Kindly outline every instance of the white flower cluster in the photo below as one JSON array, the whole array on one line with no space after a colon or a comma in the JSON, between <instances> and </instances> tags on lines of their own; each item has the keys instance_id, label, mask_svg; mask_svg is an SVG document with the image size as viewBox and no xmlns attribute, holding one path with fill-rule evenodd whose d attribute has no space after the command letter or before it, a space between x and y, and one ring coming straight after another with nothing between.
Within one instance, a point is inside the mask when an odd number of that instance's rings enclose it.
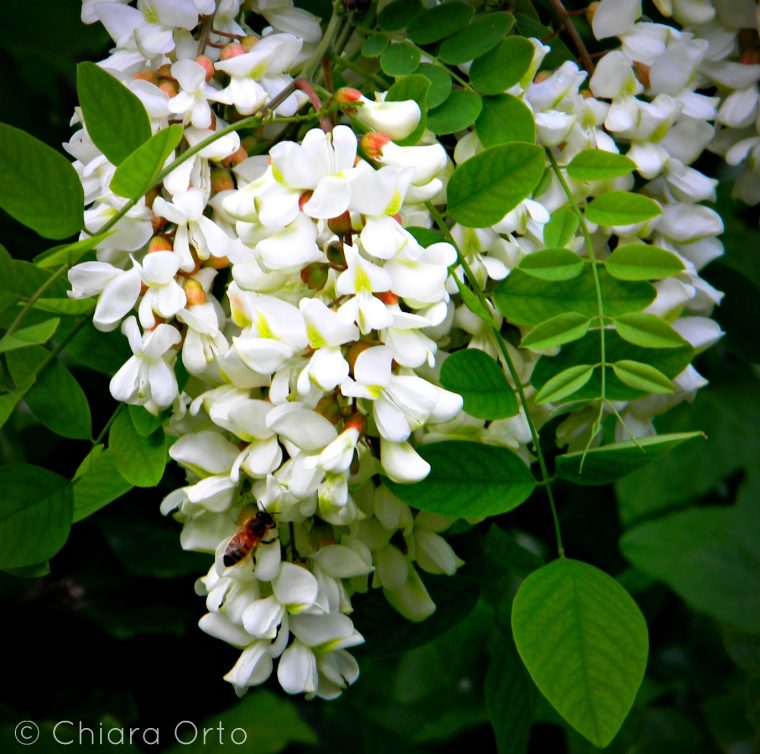
<instances>
[{"instance_id":1,"label":"white flower cluster","mask_svg":"<svg viewBox=\"0 0 760 754\"><path fill-rule=\"evenodd\" d=\"M364 641L350 619L352 595L378 587L401 614L420 621L436 609L418 572L453 575L461 562L441 534L452 521L413 511L377 481L379 473L402 484L422 480L430 468L413 446L435 439L462 438L512 447L528 462L529 430L525 414L486 423L462 413L462 399L436 384L445 348L474 347L498 357L485 322L452 298L462 277L454 247L445 241L423 247L405 227L434 225L425 203L443 204L451 165L444 147L427 132L417 147L397 144L417 128L421 112L415 102L370 101L357 90L343 89L334 96L369 130L361 139L346 125L310 130L298 141L284 140L284 126L272 122L244 140L231 132L189 158L125 215L96 249L97 260L73 266L69 276L74 298L98 296L93 324L105 332L121 327L134 354L110 381L117 400L170 414L165 427L176 439L169 453L187 472L188 484L167 496L161 509L184 523L180 542L185 549L216 553L213 566L197 585L209 608L200 628L243 650L227 677L239 693L266 680L275 669L285 691L332 698L357 677L359 667L347 649ZM677 254L687 269L661 282L649 311L665 316L696 349L706 348L722 334L709 315L721 295L700 278L699 269L722 252L720 217L699 202L713 198L716 183L690 166L715 136L711 122L732 110L731 100L697 94L714 44L704 26L694 33L637 21L637 2L603 0L597 9L593 27L599 37L620 35L623 47L602 57L590 82L574 63L534 76L548 49L534 40L534 62L524 84L508 90L534 112L539 143L552 149L560 165L588 147L615 152L622 143L647 183L642 190L662 203L662 216L637 226L591 228L594 246L603 255L613 234L623 242L646 239ZM135 4L83 0L82 20L102 22L116 45L102 66L125 83L146 107L154 132L180 122L190 148L234 120L255 112L287 88L322 33L315 18L284 0L255 0L246 4L270 23L260 37L239 24L241 0L140 0ZM491 228L475 230L455 225L451 232L480 286L505 278L525 255L544 248L544 226L567 199L556 177ZM85 188L87 231L97 233L126 202L109 189L115 168L93 143L78 111L73 122L81 126L67 145ZM675 381L681 392L616 405L629 433L651 434L651 417L705 384L690 366ZM568 183L578 200L634 185L633 176L608 181ZM589 412L573 412L559 433L566 443L589 429ZM459 164L483 149L474 132L459 135L453 159ZM525 385L538 356L506 345ZM273 115L293 119L307 98L298 90L276 107ZM204 50L197 47L205 17L215 12ZM178 357L190 379L182 386L174 374ZM267 155L247 154L270 140ZM571 247L584 254L580 236ZM536 408L537 425L548 414Z\"/></svg>"},{"instance_id":2,"label":"white flower cluster","mask_svg":"<svg viewBox=\"0 0 760 754\"><path fill-rule=\"evenodd\" d=\"M392 143L415 130L421 115L416 102L365 102L359 114L370 129L375 163L357 158L358 138L348 126L309 130L300 143L280 140L266 156L247 157L236 132L219 139L169 174L161 187L136 205L97 248L97 261L79 263L69 272L72 298L98 296L93 324L105 332L120 326L134 354L110 381L113 397L156 413L172 407L167 429L177 437L169 454L188 471L188 485L167 496L161 510L183 522L182 547L216 554L215 563L198 585L209 607L200 628L244 650L226 677L239 693L269 678L277 658L277 676L285 691L332 698L357 677L358 665L346 649L364 641L349 617L352 593L380 587L392 605L413 621L427 617L435 608L417 571L452 575L462 563L439 533L452 521L412 510L375 481L379 472L400 483L424 479L430 468L409 443L411 435L457 416L463 400L415 373L435 366L436 331L445 332L452 318L447 268L457 259L453 246L441 242L424 249L398 220L441 192L448 155L439 143L404 148ZM240 35L242 40L198 52L193 30L214 5L184 0L139 0L136 8L120 3L84 3L84 18L103 22L117 45L102 66L123 80L145 105L155 131L180 121L190 147L223 126L220 103L247 116L288 87L304 44L316 41L314 18L282 3L260 3L259 11L274 25L260 39L234 22L240 2L221 2L210 41L229 42L215 31ZM88 232L97 232L125 203L108 188L115 168L91 141L79 112L74 121L82 126L67 145L86 190ZM299 94L288 97L274 115L293 116L302 102ZM191 379L181 390L174 369L178 356Z\"/></svg>"}]
</instances>

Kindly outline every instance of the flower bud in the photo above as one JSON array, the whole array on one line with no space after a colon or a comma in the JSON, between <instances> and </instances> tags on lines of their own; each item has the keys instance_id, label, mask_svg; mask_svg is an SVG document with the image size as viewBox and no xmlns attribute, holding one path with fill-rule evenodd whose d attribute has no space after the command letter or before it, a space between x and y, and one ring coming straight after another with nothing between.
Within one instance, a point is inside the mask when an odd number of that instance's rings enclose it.
<instances>
[{"instance_id":1,"label":"flower bud","mask_svg":"<svg viewBox=\"0 0 760 754\"><path fill-rule=\"evenodd\" d=\"M650 75L651 67L639 61L634 61L633 66L633 70L635 75L638 80L645 88L649 88L650 84Z\"/></svg>"},{"instance_id":2,"label":"flower bud","mask_svg":"<svg viewBox=\"0 0 760 754\"><path fill-rule=\"evenodd\" d=\"M159 80L158 87L171 98L176 96L179 92L179 87L177 82L173 79L161 78Z\"/></svg>"},{"instance_id":3,"label":"flower bud","mask_svg":"<svg viewBox=\"0 0 760 754\"><path fill-rule=\"evenodd\" d=\"M155 235L150 239L147 251L150 253L162 251L172 251L173 247L172 242L166 236L160 235Z\"/></svg>"},{"instance_id":4,"label":"flower bud","mask_svg":"<svg viewBox=\"0 0 760 754\"><path fill-rule=\"evenodd\" d=\"M195 62L202 66L206 72L205 79L208 83L215 73L215 69L213 61L209 57L205 55L200 55L195 58Z\"/></svg>"},{"instance_id":5,"label":"flower bud","mask_svg":"<svg viewBox=\"0 0 760 754\"><path fill-rule=\"evenodd\" d=\"M133 80L143 80L147 81L152 84L156 85L158 82L158 78L155 72L148 69L146 69L133 75Z\"/></svg>"},{"instance_id":6,"label":"flower bud","mask_svg":"<svg viewBox=\"0 0 760 754\"><path fill-rule=\"evenodd\" d=\"M375 293L375 296L379 299L385 304L390 306L398 304L399 298L396 294L391 291L381 292Z\"/></svg>"},{"instance_id":7,"label":"flower bud","mask_svg":"<svg viewBox=\"0 0 760 754\"><path fill-rule=\"evenodd\" d=\"M230 260L225 256L210 256L203 266L218 270L225 269L230 266Z\"/></svg>"},{"instance_id":8,"label":"flower bud","mask_svg":"<svg viewBox=\"0 0 760 754\"><path fill-rule=\"evenodd\" d=\"M300 275L303 282L312 290L321 290L327 282L329 267L326 263L320 262L315 262L308 265L302 269Z\"/></svg>"},{"instance_id":9,"label":"flower bud","mask_svg":"<svg viewBox=\"0 0 760 754\"><path fill-rule=\"evenodd\" d=\"M240 55L245 54L246 50L243 45L237 42L232 42L221 48L220 59L224 61Z\"/></svg>"},{"instance_id":10,"label":"flower bud","mask_svg":"<svg viewBox=\"0 0 760 754\"><path fill-rule=\"evenodd\" d=\"M328 219L328 228L334 233L339 236L347 236L353 231L351 220L350 213L347 211L337 217Z\"/></svg>"},{"instance_id":11,"label":"flower bud","mask_svg":"<svg viewBox=\"0 0 760 754\"><path fill-rule=\"evenodd\" d=\"M253 34L242 37L240 41L241 45L246 52L249 52L260 40L259 36Z\"/></svg>"},{"instance_id":12,"label":"flower bud","mask_svg":"<svg viewBox=\"0 0 760 754\"><path fill-rule=\"evenodd\" d=\"M303 192L299 198L298 206L299 204L299 210L303 211L303 207L311 198L314 191L308 190Z\"/></svg>"},{"instance_id":13,"label":"flower bud","mask_svg":"<svg viewBox=\"0 0 760 754\"><path fill-rule=\"evenodd\" d=\"M383 147L391 141L386 135L376 132L370 132L363 135L359 142L360 149L371 159L378 160L382 157Z\"/></svg>"},{"instance_id":14,"label":"flower bud","mask_svg":"<svg viewBox=\"0 0 760 754\"><path fill-rule=\"evenodd\" d=\"M188 307L200 305L206 303L206 294L202 285L196 280L192 278L189 278L185 280L183 287L186 295Z\"/></svg>"},{"instance_id":15,"label":"flower bud","mask_svg":"<svg viewBox=\"0 0 760 754\"><path fill-rule=\"evenodd\" d=\"M597 0L593 2L589 3L586 9L586 18L589 24L592 24L594 16L600 4L601 3Z\"/></svg>"},{"instance_id":16,"label":"flower bud","mask_svg":"<svg viewBox=\"0 0 760 754\"><path fill-rule=\"evenodd\" d=\"M241 138L241 145L246 151L249 156L253 153L256 147L261 143L261 139L251 133Z\"/></svg>"},{"instance_id":17,"label":"flower bud","mask_svg":"<svg viewBox=\"0 0 760 754\"><path fill-rule=\"evenodd\" d=\"M226 168L232 168L246 160L248 158L248 154L244 147L240 146L236 151L221 160L221 165Z\"/></svg>"},{"instance_id":18,"label":"flower bud","mask_svg":"<svg viewBox=\"0 0 760 754\"><path fill-rule=\"evenodd\" d=\"M352 105L362 100L362 95L360 91L354 88L348 87L340 87L335 93L333 97L333 101L341 105L348 106Z\"/></svg>"},{"instance_id":19,"label":"flower bud","mask_svg":"<svg viewBox=\"0 0 760 754\"><path fill-rule=\"evenodd\" d=\"M320 399L315 407L315 411L333 424L337 424L341 417L341 408L338 402L337 396L334 394L329 394Z\"/></svg>"},{"instance_id":20,"label":"flower bud","mask_svg":"<svg viewBox=\"0 0 760 754\"><path fill-rule=\"evenodd\" d=\"M345 354L347 362L348 362L351 374L353 375L355 363L361 353L374 345L363 341L357 341L349 346Z\"/></svg>"},{"instance_id":21,"label":"flower bud","mask_svg":"<svg viewBox=\"0 0 760 754\"><path fill-rule=\"evenodd\" d=\"M354 429L358 431L360 436L362 436L366 433L367 427L367 419L365 415L357 412L355 413L345 422L343 431Z\"/></svg>"},{"instance_id":22,"label":"flower bud","mask_svg":"<svg viewBox=\"0 0 760 754\"><path fill-rule=\"evenodd\" d=\"M342 244L338 243L330 243L326 250L326 254L328 261L332 264L342 268L346 268L346 261Z\"/></svg>"},{"instance_id":23,"label":"flower bud","mask_svg":"<svg viewBox=\"0 0 760 754\"><path fill-rule=\"evenodd\" d=\"M167 63L162 65L155 71L155 75L159 78L166 78L174 81L171 71L171 63Z\"/></svg>"},{"instance_id":24,"label":"flower bud","mask_svg":"<svg viewBox=\"0 0 760 754\"><path fill-rule=\"evenodd\" d=\"M213 167L211 171L211 189L213 194L216 194L220 192L235 189L235 182L232 173L227 169L219 167Z\"/></svg>"}]
</instances>

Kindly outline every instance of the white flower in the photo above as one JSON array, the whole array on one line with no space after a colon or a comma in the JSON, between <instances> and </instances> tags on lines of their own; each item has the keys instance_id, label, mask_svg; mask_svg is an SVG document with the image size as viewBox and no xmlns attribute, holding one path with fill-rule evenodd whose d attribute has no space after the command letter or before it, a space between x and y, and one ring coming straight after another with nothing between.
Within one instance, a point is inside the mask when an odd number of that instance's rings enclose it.
<instances>
[{"instance_id":1,"label":"white flower","mask_svg":"<svg viewBox=\"0 0 760 754\"><path fill-rule=\"evenodd\" d=\"M164 324L159 325L145 336L141 335L135 317L129 317L123 323L121 328L127 339L134 355L119 369L110 382L110 391L115 399L123 402L141 405L152 411L169 406L177 395L178 391L177 381L173 369L169 363L177 356L172 347L179 343L181 339L179 332L172 326Z\"/></svg>"},{"instance_id":2,"label":"white flower","mask_svg":"<svg viewBox=\"0 0 760 754\"><path fill-rule=\"evenodd\" d=\"M68 295L75 299L84 298L100 294L93 318L94 326L102 331L110 331L116 328L127 313L132 309L140 294L140 271L135 265L124 271L106 262L93 261L79 264L73 267L68 274L72 288Z\"/></svg>"},{"instance_id":3,"label":"white flower","mask_svg":"<svg viewBox=\"0 0 760 754\"><path fill-rule=\"evenodd\" d=\"M168 101L167 106L169 112L177 115L181 115L184 123L188 123L199 129L208 129L212 123L212 115L209 100L225 102L229 99L224 92L215 89L206 83L206 70L199 64L191 60L179 60L171 66L172 76L176 79L181 88L180 92Z\"/></svg>"}]
</instances>

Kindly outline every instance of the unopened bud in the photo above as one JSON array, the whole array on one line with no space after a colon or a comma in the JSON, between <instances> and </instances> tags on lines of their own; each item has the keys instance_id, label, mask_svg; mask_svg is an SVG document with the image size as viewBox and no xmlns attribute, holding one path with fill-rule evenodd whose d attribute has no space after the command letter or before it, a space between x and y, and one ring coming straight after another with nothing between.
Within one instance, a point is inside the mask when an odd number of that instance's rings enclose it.
<instances>
[{"instance_id":1,"label":"unopened bud","mask_svg":"<svg viewBox=\"0 0 760 754\"><path fill-rule=\"evenodd\" d=\"M158 233L167 226L168 222L167 219L157 215L152 215L151 222L152 230L154 234Z\"/></svg>"},{"instance_id":2,"label":"unopened bud","mask_svg":"<svg viewBox=\"0 0 760 754\"><path fill-rule=\"evenodd\" d=\"M337 397L333 394L329 394L320 399L315 408L315 411L327 419L332 423L337 425L340 420L341 410Z\"/></svg>"},{"instance_id":3,"label":"unopened bud","mask_svg":"<svg viewBox=\"0 0 760 754\"><path fill-rule=\"evenodd\" d=\"M650 77L651 67L639 61L634 61L633 66L633 70L636 77L645 88L650 88Z\"/></svg>"},{"instance_id":4,"label":"unopened bud","mask_svg":"<svg viewBox=\"0 0 760 754\"><path fill-rule=\"evenodd\" d=\"M147 81L152 84L156 85L158 82L158 78L155 72L146 69L133 75L133 80L143 80Z\"/></svg>"},{"instance_id":5,"label":"unopened bud","mask_svg":"<svg viewBox=\"0 0 760 754\"><path fill-rule=\"evenodd\" d=\"M173 79L171 68L172 63L167 63L162 65L157 69L156 69L155 73L158 78L164 78Z\"/></svg>"},{"instance_id":6,"label":"unopened bud","mask_svg":"<svg viewBox=\"0 0 760 754\"><path fill-rule=\"evenodd\" d=\"M328 228L334 233L339 236L348 236L353 230L349 211L347 211L336 217L328 219Z\"/></svg>"},{"instance_id":7,"label":"unopened bud","mask_svg":"<svg viewBox=\"0 0 760 754\"><path fill-rule=\"evenodd\" d=\"M355 429L358 431L360 436L362 436L366 433L367 427L367 419L365 415L357 412L352 415L344 424L344 430Z\"/></svg>"},{"instance_id":8,"label":"unopened bud","mask_svg":"<svg viewBox=\"0 0 760 754\"><path fill-rule=\"evenodd\" d=\"M218 270L225 269L230 266L230 260L225 256L211 256L206 260L205 265L206 267L210 267Z\"/></svg>"},{"instance_id":9,"label":"unopened bud","mask_svg":"<svg viewBox=\"0 0 760 754\"><path fill-rule=\"evenodd\" d=\"M195 58L195 62L203 67L206 72L205 79L208 83L215 73L215 69L213 61L209 57L205 55L200 55Z\"/></svg>"},{"instance_id":10,"label":"unopened bud","mask_svg":"<svg viewBox=\"0 0 760 754\"><path fill-rule=\"evenodd\" d=\"M333 99L337 104L351 106L362 99L362 93L357 89L350 87L341 87L334 94Z\"/></svg>"},{"instance_id":11,"label":"unopened bud","mask_svg":"<svg viewBox=\"0 0 760 754\"><path fill-rule=\"evenodd\" d=\"M173 251L173 245L169 238L163 235L154 235L149 242L147 252L152 253L162 251Z\"/></svg>"},{"instance_id":12,"label":"unopened bud","mask_svg":"<svg viewBox=\"0 0 760 754\"><path fill-rule=\"evenodd\" d=\"M537 84L541 83L551 77L552 73L545 70L543 70L538 72L534 79L534 83Z\"/></svg>"},{"instance_id":13,"label":"unopened bud","mask_svg":"<svg viewBox=\"0 0 760 754\"><path fill-rule=\"evenodd\" d=\"M396 294L391 291L387 291L383 292L379 292L374 294L377 298L387 305L392 306L398 304L399 298Z\"/></svg>"},{"instance_id":14,"label":"unopened bud","mask_svg":"<svg viewBox=\"0 0 760 754\"><path fill-rule=\"evenodd\" d=\"M211 188L213 195L221 192L235 189L235 183L232 173L227 169L219 167L213 167L211 171Z\"/></svg>"},{"instance_id":15,"label":"unopened bud","mask_svg":"<svg viewBox=\"0 0 760 754\"><path fill-rule=\"evenodd\" d=\"M357 341L349 346L346 353L346 357L352 376L356 361L360 354L372 346L373 344L361 341Z\"/></svg>"},{"instance_id":16,"label":"unopened bud","mask_svg":"<svg viewBox=\"0 0 760 754\"><path fill-rule=\"evenodd\" d=\"M248 154L244 147L240 146L236 151L221 160L221 165L226 168L232 168L248 159Z\"/></svg>"},{"instance_id":17,"label":"unopened bud","mask_svg":"<svg viewBox=\"0 0 760 754\"><path fill-rule=\"evenodd\" d=\"M227 60L240 55L245 54L246 50L243 45L237 42L232 42L221 48L220 58L222 61Z\"/></svg>"},{"instance_id":18,"label":"unopened bud","mask_svg":"<svg viewBox=\"0 0 760 754\"><path fill-rule=\"evenodd\" d=\"M741 52L739 60L741 64L748 65L760 64L760 48L754 47L745 50Z\"/></svg>"},{"instance_id":19,"label":"unopened bud","mask_svg":"<svg viewBox=\"0 0 760 754\"><path fill-rule=\"evenodd\" d=\"M384 134L377 132L370 132L363 135L360 140L359 145L361 149L370 159L379 160L382 156L384 146L391 141L389 137Z\"/></svg>"},{"instance_id":20,"label":"unopened bud","mask_svg":"<svg viewBox=\"0 0 760 754\"><path fill-rule=\"evenodd\" d=\"M259 36L253 35L248 35L243 37L240 41L241 45L246 52L250 51L260 40Z\"/></svg>"},{"instance_id":21,"label":"unopened bud","mask_svg":"<svg viewBox=\"0 0 760 754\"><path fill-rule=\"evenodd\" d=\"M163 78L159 80L158 87L171 98L175 96L179 93L179 87L176 81L172 79Z\"/></svg>"},{"instance_id":22,"label":"unopened bud","mask_svg":"<svg viewBox=\"0 0 760 754\"><path fill-rule=\"evenodd\" d=\"M589 4L586 9L586 18L589 24L592 23L596 12L600 4L597 0Z\"/></svg>"},{"instance_id":23,"label":"unopened bud","mask_svg":"<svg viewBox=\"0 0 760 754\"><path fill-rule=\"evenodd\" d=\"M327 281L329 270L329 265L322 262L315 262L308 265L301 270L300 276L303 282L312 290L322 290Z\"/></svg>"},{"instance_id":24,"label":"unopened bud","mask_svg":"<svg viewBox=\"0 0 760 754\"><path fill-rule=\"evenodd\" d=\"M196 280L192 278L187 278L184 283L183 288L185 292L187 300L187 306L192 306L201 305L206 303L206 293L202 285Z\"/></svg>"},{"instance_id":25,"label":"unopened bud","mask_svg":"<svg viewBox=\"0 0 760 754\"><path fill-rule=\"evenodd\" d=\"M155 186L146 192L145 197L145 204L147 208L152 208L154 200L160 195L159 189Z\"/></svg>"},{"instance_id":26,"label":"unopened bud","mask_svg":"<svg viewBox=\"0 0 760 754\"><path fill-rule=\"evenodd\" d=\"M256 147L261 143L261 140L253 134L249 134L241 138L241 145L246 151L249 156L254 152Z\"/></svg>"},{"instance_id":27,"label":"unopened bud","mask_svg":"<svg viewBox=\"0 0 760 754\"><path fill-rule=\"evenodd\" d=\"M329 244L326 250L326 255L329 262L334 265L345 268L346 266L345 256L342 244L334 242Z\"/></svg>"},{"instance_id":28,"label":"unopened bud","mask_svg":"<svg viewBox=\"0 0 760 754\"><path fill-rule=\"evenodd\" d=\"M298 203L299 207L299 210L303 210L304 204L308 202L311 198L314 192L310 190L306 190L300 195Z\"/></svg>"}]
</instances>

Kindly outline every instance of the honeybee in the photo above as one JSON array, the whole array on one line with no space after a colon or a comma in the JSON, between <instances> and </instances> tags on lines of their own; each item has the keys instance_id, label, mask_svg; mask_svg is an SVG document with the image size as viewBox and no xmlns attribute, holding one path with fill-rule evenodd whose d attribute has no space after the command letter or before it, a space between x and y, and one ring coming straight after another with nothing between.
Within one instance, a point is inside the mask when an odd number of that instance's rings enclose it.
<instances>
[{"instance_id":1,"label":"honeybee","mask_svg":"<svg viewBox=\"0 0 760 754\"><path fill-rule=\"evenodd\" d=\"M276 529L277 525L271 514L262 510L256 510L252 514L249 509L245 509L238 522L238 528L235 534L229 540L223 556L223 563L226 568L238 563L250 554L254 552L260 543L268 544L274 542L275 539L264 540L264 537L272 530Z\"/></svg>"}]
</instances>

